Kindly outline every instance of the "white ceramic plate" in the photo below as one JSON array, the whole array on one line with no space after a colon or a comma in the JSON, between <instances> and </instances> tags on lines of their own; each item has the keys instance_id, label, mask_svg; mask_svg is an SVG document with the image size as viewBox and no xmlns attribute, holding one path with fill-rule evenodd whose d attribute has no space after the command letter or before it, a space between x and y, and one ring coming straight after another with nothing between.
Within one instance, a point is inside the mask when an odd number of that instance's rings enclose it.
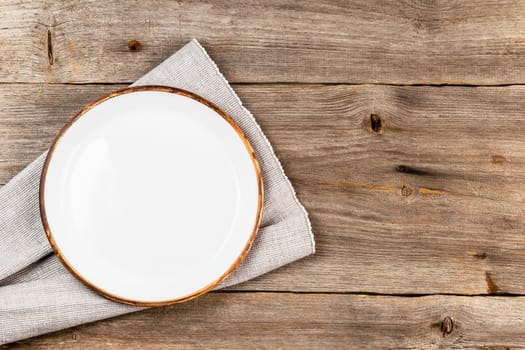
<instances>
[{"instance_id":1,"label":"white ceramic plate","mask_svg":"<svg viewBox=\"0 0 525 350\"><path fill-rule=\"evenodd\" d=\"M262 178L252 147L240 129L229 116L204 99L188 92L166 87L148 86L124 89L95 101L82 110L60 133L48 154L41 180L40 205L44 228L56 253L69 270L83 282L108 298L125 303L148 306L165 305L190 299L204 293L219 284L238 266L249 250L256 234L262 210Z\"/></svg>"}]
</instances>

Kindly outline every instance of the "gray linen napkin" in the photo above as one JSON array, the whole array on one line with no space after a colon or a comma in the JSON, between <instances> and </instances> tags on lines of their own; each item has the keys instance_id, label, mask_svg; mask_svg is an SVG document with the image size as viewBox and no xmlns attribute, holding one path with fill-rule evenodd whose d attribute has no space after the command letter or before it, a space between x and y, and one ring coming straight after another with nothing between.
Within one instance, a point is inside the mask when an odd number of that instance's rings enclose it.
<instances>
[{"instance_id":1,"label":"gray linen napkin","mask_svg":"<svg viewBox=\"0 0 525 350\"><path fill-rule=\"evenodd\" d=\"M0 344L6 343L90 322L140 310L140 308L113 302L95 293L76 280L61 264L51 250L42 227L39 215L38 198L39 177L45 157L44 153L0 190ZM244 262L219 288L237 284L314 253L315 245L308 218L268 141L250 112L246 109L206 52L195 39L132 85L165 85L189 90L210 100L227 112L239 125L247 135L254 147L262 168L265 192L265 201L260 231L252 249Z\"/></svg>"}]
</instances>

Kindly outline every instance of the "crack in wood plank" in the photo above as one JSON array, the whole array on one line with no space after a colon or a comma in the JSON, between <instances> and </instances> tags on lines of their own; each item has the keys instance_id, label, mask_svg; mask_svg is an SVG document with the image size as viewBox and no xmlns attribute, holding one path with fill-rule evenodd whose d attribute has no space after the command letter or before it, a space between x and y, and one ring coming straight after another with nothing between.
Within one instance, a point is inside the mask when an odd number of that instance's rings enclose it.
<instances>
[{"instance_id":1,"label":"crack in wood plank","mask_svg":"<svg viewBox=\"0 0 525 350\"><path fill-rule=\"evenodd\" d=\"M48 61L50 66L53 66L54 62L53 46L52 41L52 34L50 29L48 29L47 32L47 53Z\"/></svg>"}]
</instances>

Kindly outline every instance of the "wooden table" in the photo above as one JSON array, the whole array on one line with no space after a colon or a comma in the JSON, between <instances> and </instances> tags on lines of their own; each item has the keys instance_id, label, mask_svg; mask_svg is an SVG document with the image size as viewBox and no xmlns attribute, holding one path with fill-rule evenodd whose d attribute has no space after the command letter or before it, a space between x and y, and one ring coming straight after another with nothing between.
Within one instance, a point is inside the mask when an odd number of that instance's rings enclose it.
<instances>
[{"instance_id":1,"label":"wooden table","mask_svg":"<svg viewBox=\"0 0 525 350\"><path fill-rule=\"evenodd\" d=\"M3 0L0 5L0 183L5 183L46 148L62 125L82 106L97 97L131 83L191 39L200 39L264 129L311 218L317 241L317 254L229 290L212 293L189 303L147 311L78 327L14 344L7 349L176 349L183 348L262 349L445 348L508 349L525 348L525 206L525 1L405 1L401 3L376 0L292 1L99 1Z\"/></svg>"}]
</instances>

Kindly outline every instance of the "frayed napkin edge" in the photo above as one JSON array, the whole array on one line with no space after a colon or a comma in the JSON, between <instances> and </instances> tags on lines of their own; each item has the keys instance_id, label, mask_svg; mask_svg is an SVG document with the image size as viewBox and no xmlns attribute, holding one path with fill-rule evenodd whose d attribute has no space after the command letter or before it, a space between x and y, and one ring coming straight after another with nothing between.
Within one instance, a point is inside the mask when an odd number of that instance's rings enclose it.
<instances>
[{"instance_id":1,"label":"frayed napkin edge","mask_svg":"<svg viewBox=\"0 0 525 350\"><path fill-rule=\"evenodd\" d=\"M245 106L237 94L233 89L218 67L214 60L209 55L205 48L199 43L197 39L194 38L190 41L196 44L213 65L214 68L219 77L220 77L246 114L250 117L257 127L257 130L264 140L266 144L270 149L273 157L278 165L280 170L293 194L294 199L299 208L302 210L308 229L310 236L310 241L313 255L316 251L315 240L308 212L299 200L297 194L284 170L284 169L280 161L276 155L272 146L253 115Z\"/></svg>"}]
</instances>

